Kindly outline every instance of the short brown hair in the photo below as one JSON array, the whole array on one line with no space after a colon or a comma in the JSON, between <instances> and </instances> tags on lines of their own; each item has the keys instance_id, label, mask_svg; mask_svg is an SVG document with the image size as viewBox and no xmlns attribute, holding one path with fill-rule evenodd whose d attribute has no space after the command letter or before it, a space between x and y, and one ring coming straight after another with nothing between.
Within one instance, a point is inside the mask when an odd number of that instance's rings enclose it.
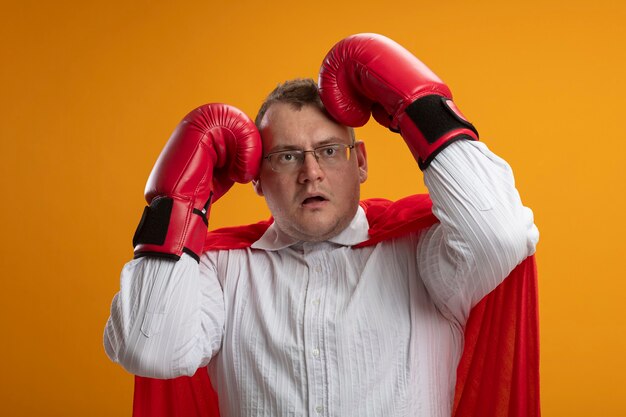
<instances>
[{"instance_id":1,"label":"short brown hair","mask_svg":"<svg viewBox=\"0 0 626 417\"><path fill-rule=\"evenodd\" d=\"M265 114L271 105L277 103L284 103L291 104L296 110L300 110L305 105L311 105L318 108L326 113L326 112L320 97L317 85L313 79L294 79L278 85L267 97L262 104L258 113L255 119L255 123L258 127Z\"/></svg>"},{"instance_id":2,"label":"short brown hair","mask_svg":"<svg viewBox=\"0 0 626 417\"><path fill-rule=\"evenodd\" d=\"M278 85L267 97L262 104L255 119L255 124L259 127L263 118L270 106L276 103L283 103L290 104L294 109L299 110L305 105L309 105L319 109L330 118L334 120L326 110L322 102L316 82L312 79L308 78L300 78L291 80ZM350 135L353 141L355 140L354 128L349 127Z\"/></svg>"}]
</instances>

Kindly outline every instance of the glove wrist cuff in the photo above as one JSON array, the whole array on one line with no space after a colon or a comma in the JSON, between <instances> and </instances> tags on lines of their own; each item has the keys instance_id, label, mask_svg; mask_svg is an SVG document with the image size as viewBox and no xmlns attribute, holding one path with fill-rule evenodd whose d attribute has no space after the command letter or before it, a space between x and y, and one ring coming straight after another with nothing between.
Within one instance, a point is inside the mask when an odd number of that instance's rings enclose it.
<instances>
[{"instance_id":1,"label":"glove wrist cuff","mask_svg":"<svg viewBox=\"0 0 626 417\"><path fill-rule=\"evenodd\" d=\"M133 238L135 257L139 257L147 255L158 256L178 260L183 253L187 253L198 261L202 251L208 227L208 219L210 207L210 197L204 207L194 208L191 201L183 199L166 196L154 198L149 207L144 208L144 213Z\"/></svg>"},{"instance_id":2,"label":"glove wrist cuff","mask_svg":"<svg viewBox=\"0 0 626 417\"><path fill-rule=\"evenodd\" d=\"M422 170L426 169L435 156L446 146L454 141L462 139L478 140L478 132L474 127L460 112L451 99L438 95L429 95L420 98L411 103L398 118L398 122L401 134L414 156Z\"/></svg>"}]
</instances>

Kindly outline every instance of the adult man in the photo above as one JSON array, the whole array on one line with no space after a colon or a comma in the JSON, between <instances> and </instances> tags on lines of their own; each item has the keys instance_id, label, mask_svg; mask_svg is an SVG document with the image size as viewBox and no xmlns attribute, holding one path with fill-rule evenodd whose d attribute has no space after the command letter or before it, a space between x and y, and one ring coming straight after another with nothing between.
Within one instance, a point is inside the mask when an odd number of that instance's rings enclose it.
<instances>
[{"instance_id":1,"label":"adult man","mask_svg":"<svg viewBox=\"0 0 626 417\"><path fill-rule=\"evenodd\" d=\"M264 154L254 189L266 199L275 221L250 248L204 252L197 261L182 252L198 255L198 243L167 245L172 226L166 227L165 244L145 243L143 228L138 229L136 254L182 256L177 263L145 256L126 265L122 274L122 291L115 299L104 342L109 356L131 372L160 379L192 374L207 363L220 400L220 412L226 416L327 415L393 416L398 415L450 416L456 368L462 348L462 330L472 306L499 284L515 266L534 251L538 236L530 211L522 206L508 165L479 143L474 129L451 102L447 88L428 69L397 44L375 35L351 37L335 47L328 56L321 76L322 104L312 81L293 81L278 87L266 100L257 118ZM362 108L374 109L377 120L400 132L423 169L439 224L373 245L358 246L368 240L369 218L359 203L359 185L368 178L365 145L355 140L352 130L327 115L351 125L364 124ZM177 198L177 186L167 186L153 194ZM161 172L175 156L160 158L156 170Z\"/></svg>"}]
</instances>

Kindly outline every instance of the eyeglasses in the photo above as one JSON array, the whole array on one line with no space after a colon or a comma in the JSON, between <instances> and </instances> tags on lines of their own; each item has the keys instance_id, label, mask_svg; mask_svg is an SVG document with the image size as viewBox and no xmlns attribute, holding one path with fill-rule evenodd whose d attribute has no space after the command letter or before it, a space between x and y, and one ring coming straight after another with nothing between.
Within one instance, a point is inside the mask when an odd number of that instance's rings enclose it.
<instances>
[{"instance_id":1,"label":"eyeglasses","mask_svg":"<svg viewBox=\"0 0 626 417\"><path fill-rule=\"evenodd\" d=\"M351 151L355 146L355 144L350 145L335 143L317 147L311 150L303 150L293 149L273 152L266 155L263 159L268 161L273 171L281 173L291 173L300 169L303 165L307 153L312 153L321 168L326 168L340 165L349 159Z\"/></svg>"}]
</instances>

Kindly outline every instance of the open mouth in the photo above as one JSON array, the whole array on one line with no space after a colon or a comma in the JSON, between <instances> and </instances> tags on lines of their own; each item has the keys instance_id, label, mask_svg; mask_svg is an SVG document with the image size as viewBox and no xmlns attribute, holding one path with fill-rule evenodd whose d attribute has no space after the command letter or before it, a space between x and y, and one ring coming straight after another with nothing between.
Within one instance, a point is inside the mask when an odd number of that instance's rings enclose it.
<instances>
[{"instance_id":1,"label":"open mouth","mask_svg":"<svg viewBox=\"0 0 626 417\"><path fill-rule=\"evenodd\" d=\"M324 197L320 196L311 196L313 197L309 197L304 200L303 199L302 205L309 205L313 204L320 203L327 201Z\"/></svg>"}]
</instances>

